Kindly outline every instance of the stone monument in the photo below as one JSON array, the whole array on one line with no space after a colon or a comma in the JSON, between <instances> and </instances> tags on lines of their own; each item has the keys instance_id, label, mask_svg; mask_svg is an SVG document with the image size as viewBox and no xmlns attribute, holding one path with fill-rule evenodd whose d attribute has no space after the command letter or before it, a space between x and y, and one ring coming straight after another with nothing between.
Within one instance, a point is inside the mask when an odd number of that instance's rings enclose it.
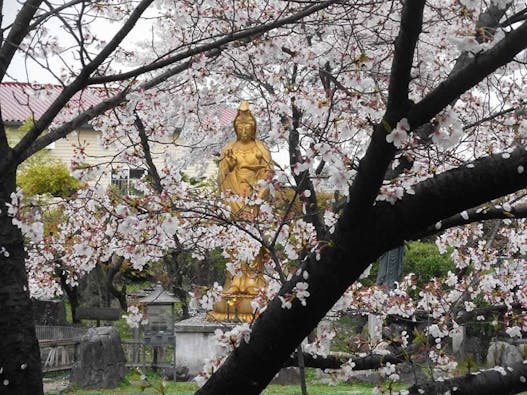
<instances>
[{"instance_id":1,"label":"stone monument","mask_svg":"<svg viewBox=\"0 0 527 395\"><path fill-rule=\"evenodd\" d=\"M88 389L111 388L117 387L124 378L126 372L125 361L125 356L121 344L120 336L118 330L114 327L97 327L95 328L90 328L86 334L82 337L78 353L78 359L75 363L71 372L70 381L82 388Z\"/></svg>"}]
</instances>

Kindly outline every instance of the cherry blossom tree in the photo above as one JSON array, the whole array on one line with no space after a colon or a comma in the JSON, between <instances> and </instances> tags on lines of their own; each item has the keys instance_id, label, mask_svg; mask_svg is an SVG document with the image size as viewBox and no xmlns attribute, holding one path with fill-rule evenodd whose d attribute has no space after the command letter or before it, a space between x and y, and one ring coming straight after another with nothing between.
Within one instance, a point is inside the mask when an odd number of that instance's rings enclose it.
<instances>
[{"instance_id":1,"label":"cherry blossom tree","mask_svg":"<svg viewBox=\"0 0 527 395\"><path fill-rule=\"evenodd\" d=\"M426 341L434 340L428 356L434 367L448 369L453 365L441 349L456 326L478 307L472 300L480 297L503 312L510 336L522 335L525 302L523 261L498 262L495 242L482 240L481 221L502 219L497 231L501 253L521 260L525 254L524 230L526 172L525 51L527 40L526 9L512 1L386 2L379 1L317 2L238 1L175 2L171 1L52 2L32 0L25 2L0 47L2 81L15 54L20 52L49 71L63 87L59 96L15 147L7 144L5 125L0 129L1 221L2 305L0 375L7 393L42 393L39 355L27 292L54 291L56 263L71 285L100 262L121 256L137 269L166 256L167 251L190 251L197 257L219 247L229 259L228 268L233 273L265 247L270 288L253 303L258 319L219 338L230 345L224 357L210 363L212 375L197 393L260 393L327 312L368 312L409 318L427 316ZM289 151L290 165L277 168L275 179L267 181L273 199L267 203L248 197L246 204L258 204L258 215L251 221L233 218L223 199L215 197L214 188L186 183L180 172L193 164L196 170L223 145L232 130L214 111L215 105L233 105L243 98L253 101L260 134L271 146ZM92 184L61 206L67 219L56 234L43 236L41 222L15 186L16 168L33 154L87 122L102 132L101 143L109 155L96 166L87 166L86 149L80 142L71 170L78 177ZM432 280L416 296L409 276L390 295L374 287L362 288L358 278L383 252L412 240L442 232L438 246L452 252L458 270L444 281ZM381 367L389 379L395 379L403 350L395 351L387 358L332 360L319 346L332 336L325 333L307 348L339 371L340 379L360 366ZM132 166L144 168L146 176L135 185L142 194L119 196L97 181L104 173ZM92 85L103 86L100 105L85 109L67 107L68 100ZM150 33L131 50L125 40L142 20ZM116 33L107 41L95 29L100 19L115 21ZM523 364L507 376L511 391L524 388ZM444 390L469 387L468 381L443 381ZM31 238L27 268L31 276L27 283L23 237ZM56 37L45 27L58 20L63 34ZM210 306L219 292L217 288L201 299ZM283 201L283 185L292 186L293 198ZM56 121L61 111L69 116L66 121ZM398 340L406 347L407 333ZM64 61L58 68L51 58Z\"/></svg>"},{"instance_id":2,"label":"cherry blossom tree","mask_svg":"<svg viewBox=\"0 0 527 395\"><path fill-rule=\"evenodd\" d=\"M134 109L139 100L146 106L158 104L174 94L181 81L176 78L158 91L163 95L154 100L151 89L186 71L183 80L198 78L206 69L207 63L228 47L247 44L250 40L278 27L296 23L304 17L330 6L332 2L324 2L317 4L285 4L282 8L269 3L257 19L247 20L240 25L233 25L218 15L218 25L211 18L223 4L198 7L189 2L182 3L158 2L160 9L154 7L153 0L96 2L78 0L59 2L32 0L22 3L14 20L2 25L2 40L0 50L0 65L1 81L10 76L9 66L19 53L28 62L37 63L53 77L62 88L61 92L16 145L9 145L4 121L0 129L1 215L0 225L2 318L0 326L3 353L0 362L1 385L4 393L42 393L40 358L33 323L25 265L24 234L38 243L41 237L42 224L39 218L22 209L15 182L17 166L51 143L73 132L76 128L121 105ZM177 39L169 46L167 41L144 41L143 45L155 44L152 51L143 56L125 49L124 42L138 22L149 18L157 26L170 26ZM97 106L86 108L67 105L74 95L80 95L90 85L113 84ZM124 125L135 119L129 111L123 111L125 118L100 119L96 122L103 128ZM65 241L63 248L76 248L76 257L90 257L92 246L83 242L77 247ZM185 120L178 116L190 111L188 106L172 113L173 119L159 132L166 133L177 119ZM133 262L140 266L146 255L160 256L160 252L145 245L144 254ZM108 24L98 31L96 21L114 22L115 33L108 38ZM89 263L76 259L69 264L79 265L72 277L81 270L89 270ZM37 262L29 261L29 270L42 270ZM133 220L128 220L123 227L130 233ZM47 94L41 88L29 94ZM55 120L60 111L66 117L59 121ZM168 177L177 182L177 171ZM113 144L111 135L104 143ZM117 63L126 65L124 72ZM84 147L78 147L80 157ZM179 93L184 94L186 85ZM193 94L187 89L186 95ZM166 225L170 229L168 219Z\"/></svg>"}]
</instances>

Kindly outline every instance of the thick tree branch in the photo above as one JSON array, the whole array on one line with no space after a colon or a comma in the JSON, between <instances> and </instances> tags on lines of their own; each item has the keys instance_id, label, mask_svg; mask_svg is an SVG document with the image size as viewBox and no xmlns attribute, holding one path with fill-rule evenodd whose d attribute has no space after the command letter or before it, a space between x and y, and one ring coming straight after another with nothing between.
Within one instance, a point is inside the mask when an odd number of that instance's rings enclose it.
<instances>
[{"instance_id":1,"label":"thick tree branch","mask_svg":"<svg viewBox=\"0 0 527 395\"><path fill-rule=\"evenodd\" d=\"M341 217L340 224L348 224L363 220L368 213L379 191L387 169L394 156L396 149L394 145L386 142L386 135L395 127L397 122L408 112L411 104L408 100L408 87L413 59L418 37L421 31L423 12L425 1L421 0L410 2L405 2L402 11L400 32L397 38L391 72L387 109L382 122L374 128L372 139L363 158L360 162L354 182L350 188L349 199L353 204L347 207Z\"/></svg>"},{"instance_id":2,"label":"thick tree branch","mask_svg":"<svg viewBox=\"0 0 527 395\"><path fill-rule=\"evenodd\" d=\"M499 26L504 27L506 27L521 21L523 21L527 19L527 8L524 8L524 9L518 12L511 16L501 23L500 22Z\"/></svg>"},{"instance_id":3,"label":"thick tree branch","mask_svg":"<svg viewBox=\"0 0 527 395\"><path fill-rule=\"evenodd\" d=\"M27 0L17 15L8 35L0 48L0 81L2 81L17 49L30 30L30 23L43 0Z\"/></svg>"},{"instance_id":4,"label":"thick tree branch","mask_svg":"<svg viewBox=\"0 0 527 395\"><path fill-rule=\"evenodd\" d=\"M0 110L0 121L1 119L0 126L0 157L5 158L6 158L10 149L7 138L7 136L4 122L3 121L1 107Z\"/></svg>"},{"instance_id":5,"label":"thick tree branch","mask_svg":"<svg viewBox=\"0 0 527 395\"><path fill-rule=\"evenodd\" d=\"M413 239L425 229L433 226L438 230L442 229L442 221L471 208L524 188L527 184L527 152L524 147L519 147L509 153L496 154L481 158L464 167L453 169L437 175L418 184L414 187L415 195L405 195L402 200L393 205L378 202L375 208L379 221L385 215L392 216L391 220L383 221L384 224L391 224L391 226L379 225L381 234L385 232L399 235L399 241Z\"/></svg>"},{"instance_id":6,"label":"thick tree branch","mask_svg":"<svg viewBox=\"0 0 527 395\"><path fill-rule=\"evenodd\" d=\"M409 390L409 395L428 394L444 394L449 393L459 395L484 395L507 394L515 394L527 390L527 360L522 363L516 364L509 368L495 368L467 374L467 375L442 381L438 381L412 386Z\"/></svg>"},{"instance_id":7,"label":"thick tree branch","mask_svg":"<svg viewBox=\"0 0 527 395\"><path fill-rule=\"evenodd\" d=\"M390 80L388 89L387 112L388 117L384 119L390 123L393 128L395 126L395 122L402 118L409 108L410 104L408 99L409 85L411 78L411 72L415 50L419 36L421 32L423 20L423 12L425 1L419 0L420 1L405 2L401 17L401 26L400 31L395 43L395 51L390 74Z\"/></svg>"},{"instance_id":8,"label":"thick tree branch","mask_svg":"<svg viewBox=\"0 0 527 395\"><path fill-rule=\"evenodd\" d=\"M126 88L114 96L108 99L103 101L97 105L90 108L70 121L64 123L59 127L40 137L29 147L23 151L20 152L17 157L17 164L21 163L34 154L53 142L68 135L72 131L88 123L92 119L121 104L126 100L126 96L129 92L129 88ZM3 170L0 167L0 172Z\"/></svg>"}]
</instances>

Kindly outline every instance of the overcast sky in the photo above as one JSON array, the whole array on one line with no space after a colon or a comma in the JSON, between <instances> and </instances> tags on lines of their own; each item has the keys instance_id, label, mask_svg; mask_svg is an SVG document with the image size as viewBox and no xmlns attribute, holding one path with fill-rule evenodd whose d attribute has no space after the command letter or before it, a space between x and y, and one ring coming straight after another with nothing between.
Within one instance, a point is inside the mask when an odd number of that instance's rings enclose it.
<instances>
[{"instance_id":1,"label":"overcast sky","mask_svg":"<svg viewBox=\"0 0 527 395\"><path fill-rule=\"evenodd\" d=\"M47 71L34 62L17 53L14 58L9 67L4 81L12 81L50 83L57 83L58 81ZM3 12L2 29L11 25L18 11L21 7L20 0L3 0ZM60 35L62 31L59 27L59 21L55 19L47 23L50 34L55 34L59 33L59 39L63 46L67 45L64 39L69 38L64 34ZM118 24L111 24L108 22L98 21L99 26L96 31L104 31L106 37L111 37L115 31L119 28ZM145 26L136 26L130 34L127 44L123 45L127 48L133 47L133 43L136 39L133 37L141 37L141 31L144 37ZM52 68L59 74L59 70L62 65L60 60L56 59L51 61ZM73 62L72 53L65 57ZM4 33L4 38L7 34L8 33Z\"/></svg>"}]
</instances>

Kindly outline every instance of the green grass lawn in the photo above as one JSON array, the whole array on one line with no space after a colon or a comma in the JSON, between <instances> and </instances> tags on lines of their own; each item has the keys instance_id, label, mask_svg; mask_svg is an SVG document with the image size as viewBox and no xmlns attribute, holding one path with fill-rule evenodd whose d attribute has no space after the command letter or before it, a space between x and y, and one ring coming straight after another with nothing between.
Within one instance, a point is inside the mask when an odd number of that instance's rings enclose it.
<instances>
[{"instance_id":1,"label":"green grass lawn","mask_svg":"<svg viewBox=\"0 0 527 395\"><path fill-rule=\"evenodd\" d=\"M308 391L309 395L367 395L372 394L372 386L365 384L341 385L333 386L317 384L308 385ZM149 388L142 391L139 384L127 384L114 389L100 390L78 390L72 389L62 393L66 394L93 395L147 395L160 394L160 392ZM301 395L301 391L298 385L271 385L261 394L268 395ZM193 395L198 387L191 383L170 383L167 388L166 395Z\"/></svg>"},{"instance_id":2,"label":"green grass lawn","mask_svg":"<svg viewBox=\"0 0 527 395\"><path fill-rule=\"evenodd\" d=\"M82 390L74 388L70 388L61 392L55 392L49 391L45 394L67 394L90 395L146 395L161 394L160 390L161 380L156 374L148 374L149 381L153 387L143 389L140 377L137 373L132 371L126 377L119 387L113 389L95 390ZM367 395L372 394L373 385L360 383L352 384L341 384L334 386L318 383L308 375L308 391L309 395ZM195 384L188 382L168 382L164 393L167 395L192 395L198 388ZM271 385L261 393L265 395L301 395L301 390L299 385Z\"/></svg>"}]
</instances>

